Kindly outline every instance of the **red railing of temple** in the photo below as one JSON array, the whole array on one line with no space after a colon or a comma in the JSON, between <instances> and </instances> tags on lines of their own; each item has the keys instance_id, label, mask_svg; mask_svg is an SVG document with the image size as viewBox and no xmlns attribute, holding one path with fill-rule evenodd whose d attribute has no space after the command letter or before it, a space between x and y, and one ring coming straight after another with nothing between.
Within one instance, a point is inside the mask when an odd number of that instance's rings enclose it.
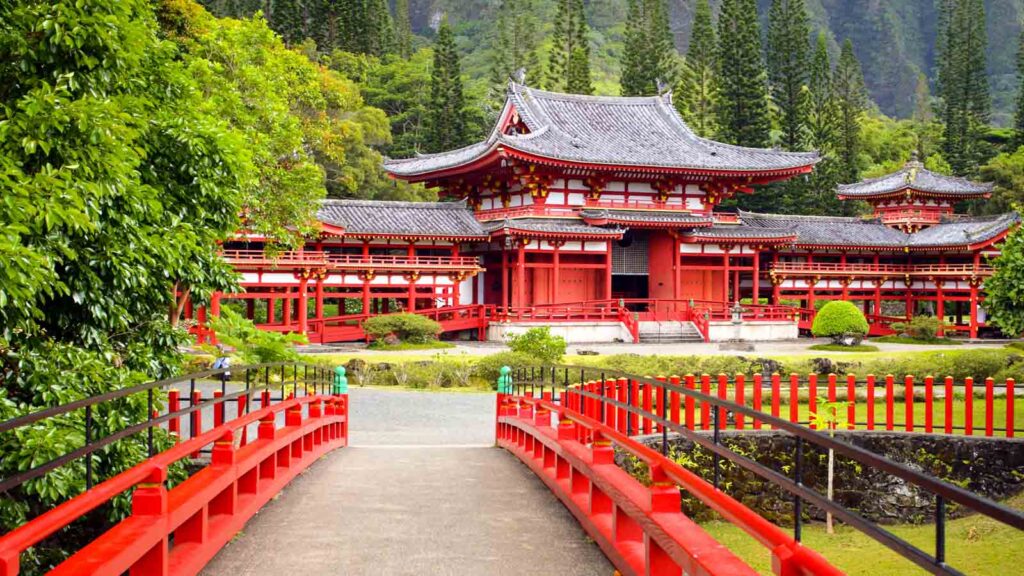
<instances>
[{"instance_id":1,"label":"red railing of temple","mask_svg":"<svg viewBox=\"0 0 1024 576\"><path fill-rule=\"evenodd\" d=\"M780 273L801 274L824 274L845 276L856 275L921 275L926 276L937 275L960 275L964 276L979 275L992 275L992 266L980 265L976 267L972 264L919 264L907 265L897 264L843 263L801 262L779 262L771 265L770 270Z\"/></svg>"},{"instance_id":2,"label":"red railing of temple","mask_svg":"<svg viewBox=\"0 0 1024 576\"><path fill-rule=\"evenodd\" d=\"M479 269L478 258L466 256L436 256L360 255L334 254L318 251L288 251L270 257L261 250L225 250L222 254L223 259L236 266L253 266L273 268L304 267L348 268L359 269L383 269L390 268L423 270L432 268L445 269Z\"/></svg>"},{"instance_id":3,"label":"red railing of temple","mask_svg":"<svg viewBox=\"0 0 1024 576\"><path fill-rule=\"evenodd\" d=\"M878 210L876 213L884 224L907 222L915 223L936 224L940 223L943 215L952 212L948 209L944 211L932 210Z\"/></svg>"},{"instance_id":4,"label":"red railing of temple","mask_svg":"<svg viewBox=\"0 0 1024 576\"><path fill-rule=\"evenodd\" d=\"M623 200L619 201L602 199L593 199L587 198L584 205L589 208L600 208L634 210L648 210L694 212L699 215L701 211L694 211L687 209L685 205L678 203L659 202L646 200Z\"/></svg>"},{"instance_id":5,"label":"red railing of temple","mask_svg":"<svg viewBox=\"0 0 1024 576\"><path fill-rule=\"evenodd\" d=\"M579 207L565 206L551 206L540 204L535 204L524 206L479 210L475 211L474 215L477 219L482 221L497 220L507 218L527 217L536 216L559 217L573 217Z\"/></svg>"},{"instance_id":6,"label":"red railing of temple","mask_svg":"<svg viewBox=\"0 0 1024 576\"><path fill-rule=\"evenodd\" d=\"M206 400L194 388L195 379L219 377L223 369L170 379L175 382L193 381L191 398L182 399L175 389L168 394L167 413L104 439L92 439L94 443L21 475L36 476L35 472L66 464L81 452L97 450L123 436L125 431L165 424L171 436L181 437L181 417L189 418L189 438L96 485L0 537L0 576L18 575L20 554L123 493L131 491L132 513L48 573L53 575L114 574L130 573L156 576L198 574L210 559L241 530L247 521L288 483L321 456L348 443L348 395L329 395L329 382L324 371L317 369L311 381L307 369L301 377L294 366L292 382L284 382L285 366L281 365L280 397L271 398L270 371L276 364L233 368L238 373L246 372L246 390L227 394L220 390ZM17 428L48 417L61 417L68 411L126 395L130 391L122 390L0 423L0 429ZM169 491L166 487L170 465L193 456L212 445L209 464ZM202 410L213 407L213 428L202 431ZM250 369L267 372L265 382L249 382ZM226 417L229 402L237 405L237 417L228 421ZM251 412L248 406L259 390L260 408ZM257 425L256 438L249 439L247 427ZM151 393L157 382L136 387ZM283 427L278 427L278 416L284 413ZM180 409L181 401L190 402L190 408ZM18 478L6 478L5 484Z\"/></svg>"},{"instance_id":7,"label":"red railing of temple","mask_svg":"<svg viewBox=\"0 0 1024 576\"><path fill-rule=\"evenodd\" d=\"M441 324L443 333L464 330L478 330L478 336L482 336L489 320L495 316L495 306L472 304L466 305L432 308L412 311L411 313L431 318ZM323 344L333 342L367 340L367 335L362 326L364 321L380 314L352 314L307 320L309 342ZM278 325L258 326L263 329L285 332L298 332L298 325Z\"/></svg>"}]
</instances>

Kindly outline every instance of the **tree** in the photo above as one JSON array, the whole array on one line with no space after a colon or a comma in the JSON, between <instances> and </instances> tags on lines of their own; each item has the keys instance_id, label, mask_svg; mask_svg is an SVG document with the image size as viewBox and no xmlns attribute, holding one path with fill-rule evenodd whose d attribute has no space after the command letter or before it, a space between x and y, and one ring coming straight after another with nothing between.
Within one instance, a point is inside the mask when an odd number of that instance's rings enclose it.
<instances>
[{"instance_id":1,"label":"tree","mask_svg":"<svg viewBox=\"0 0 1024 576\"><path fill-rule=\"evenodd\" d=\"M837 180L837 157L838 110L833 92L831 63L829 58L825 34L821 32L818 36L809 74L807 96L807 142L810 148L818 151L822 158L809 178L807 189L810 197L803 208L805 213L812 210L833 214L844 210L835 195Z\"/></svg>"},{"instance_id":2,"label":"tree","mask_svg":"<svg viewBox=\"0 0 1024 576\"><path fill-rule=\"evenodd\" d=\"M982 214L995 214L1007 212L1024 203L1024 146L1011 153L1003 153L992 159L980 169L980 176L983 180L992 182L994 186L992 197L985 201L978 203L978 212Z\"/></svg>"},{"instance_id":3,"label":"tree","mask_svg":"<svg viewBox=\"0 0 1024 576\"><path fill-rule=\"evenodd\" d=\"M395 26L396 52L403 58L407 59L411 57L413 52L412 43L412 31L408 0L395 0L395 16L394 20Z\"/></svg>"},{"instance_id":4,"label":"tree","mask_svg":"<svg viewBox=\"0 0 1024 576\"><path fill-rule=\"evenodd\" d=\"M549 55L547 81L546 86L549 90L576 93L590 94L592 91L590 61L589 34L582 0L559 0L552 35L552 45Z\"/></svg>"},{"instance_id":5,"label":"tree","mask_svg":"<svg viewBox=\"0 0 1024 576\"><path fill-rule=\"evenodd\" d=\"M668 7L665 0L630 0L626 25L625 44L622 57L621 92L623 96L636 96L657 94L659 90L658 81L671 87L678 79L678 56L669 24Z\"/></svg>"},{"instance_id":6,"label":"tree","mask_svg":"<svg viewBox=\"0 0 1024 576\"><path fill-rule=\"evenodd\" d=\"M301 0L275 0L271 6L271 20L275 31L279 34L286 44L296 45L306 38L308 31L306 25L303 7Z\"/></svg>"},{"instance_id":7,"label":"tree","mask_svg":"<svg viewBox=\"0 0 1024 576\"><path fill-rule=\"evenodd\" d=\"M697 134L703 137L713 137L717 131L717 120L715 112L718 102L718 90L716 78L717 61L716 57L717 45L711 11L708 0L699 0L696 6L689 47L683 64L679 88L676 91L674 101L679 112Z\"/></svg>"},{"instance_id":8,"label":"tree","mask_svg":"<svg viewBox=\"0 0 1024 576\"><path fill-rule=\"evenodd\" d=\"M767 57L771 94L776 106L778 122L781 132L781 144L784 149L794 151L804 150L806 143L808 93L806 89L810 65L808 40L810 32L809 20L803 0L773 0L769 14L768 46Z\"/></svg>"},{"instance_id":9,"label":"tree","mask_svg":"<svg viewBox=\"0 0 1024 576\"><path fill-rule=\"evenodd\" d=\"M846 427L848 423L844 410L850 406L851 401L839 402L832 402L824 397L817 397L818 411L811 414L812 423L817 430L827 429L830 438L834 438L837 427ZM827 499L832 502L834 490L834 450L831 446L828 450L827 471ZM826 534L834 534L832 512L826 512Z\"/></svg>"},{"instance_id":10,"label":"tree","mask_svg":"<svg viewBox=\"0 0 1024 576\"><path fill-rule=\"evenodd\" d=\"M991 102L988 83L986 54L987 40L984 0L941 0L939 29L937 45L938 63L938 84L942 101L941 114L945 128L943 142L944 156L957 174L966 175L975 171L985 154L982 140L991 115Z\"/></svg>"},{"instance_id":11,"label":"tree","mask_svg":"<svg viewBox=\"0 0 1024 576\"><path fill-rule=\"evenodd\" d=\"M429 151L438 152L460 147L466 144L467 132L463 115L464 99L459 57L455 46L453 34L446 17L440 25L437 41L435 45L430 87L430 98L427 114L427 130L425 142Z\"/></svg>"},{"instance_id":12,"label":"tree","mask_svg":"<svg viewBox=\"0 0 1024 576\"><path fill-rule=\"evenodd\" d=\"M720 126L719 135L726 142L743 146L764 147L769 144L770 126L767 87L767 75L761 49L760 27L756 16L756 2L752 0L723 0L718 22L718 56L719 100L717 114Z\"/></svg>"},{"instance_id":13,"label":"tree","mask_svg":"<svg viewBox=\"0 0 1024 576\"><path fill-rule=\"evenodd\" d=\"M1001 247L999 256L992 261L993 275L985 281L986 298L984 306L992 322L1008 337L1017 337L1024 332L1024 235L1019 228L1010 234Z\"/></svg>"},{"instance_id":14,"label":"tree","mask_svg":"<svg viewBox=\"0 0 1024 576\"><path fill-rule=\"evenodd\" d=\"M395 29L389 9L388 0L367 0L364 19L367 24L367 29L360 34L365 38L366 46L365 53L382 56L396 51Z\"/></svg>"},{"instance_id":15,"label":"tree","mask_svg":"<svg viewBox=\"0 0 1024 576\"><path fill-rule=\"evenodd\" d=\"M491 57L491 100L496 107L504 104L508 79L519 69L525 69L524 83L529 84L533 78L541 74L538 51L538 37L539 23L534 13L533 0L503 0L499 7L495 25L495 37L492 44Z\"/></svg>"},{"instance_id":16,"label":"tree","mask_svg":"<svg viewBox=\"0 0 1024 576\"><path fill-rule=\"evenodd\" d=\"M837 137L836 142L837 174L838 181L842 183L852 183L858 181L860 170L858 162L861 146L861 120L867 109L868 101L861 67L853 50L853 44L848 38L843 46L839 61L835 69L832 85L837 111Z\"/></svg>"}]
</instances>

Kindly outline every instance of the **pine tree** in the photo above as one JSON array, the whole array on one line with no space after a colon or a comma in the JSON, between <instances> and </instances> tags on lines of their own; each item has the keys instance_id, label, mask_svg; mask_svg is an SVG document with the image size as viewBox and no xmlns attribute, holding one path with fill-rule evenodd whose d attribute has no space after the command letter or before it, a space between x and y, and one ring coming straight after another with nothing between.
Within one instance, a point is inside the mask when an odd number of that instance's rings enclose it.
<instances>
[{"instance_id":1,"label":"pine tree","mask_svg":"<svg viewBox=\"0 0 1024 576\"><path fill-rule=\"evenodd\" d=\"M698 0L695 11L689 46L683 66L679 87L675 91L674 100L677 108L693 130L702 137L713 137L717 131L717 124L715 110L718 104L718 91L716 77L716 41L711 9L708 0Z\"/></svg>"},{"instance_id":2,"label":"pine tree","mask_svg":"<svg viewBox=\"0 0 1024 576\"><path fill-rule=\"evenodd\" d=\"M915 90L915 105L912 120L917 138L917 153L920 158L926 159L933 147L929 137L929 127L934 121L934 113L932 105L928 77L922 72L919 76Z\"/></svg>"},{"instance_id":3,"label":"pine tree","mask_svg":"<svg viewBox=\"0 0 1024 576\"><path fill-rule=\"evenodd\" d=\"M395 52L395 46L394 27L387 0L367 0L365 6L366 11L364 19L367 24L365 32L367 53L378 56Z\"/></svg>"},{"instance_id":4,"label":"pine tree","mask_svg":"<svg viewBox=\"0 0 1024 576\"><path fill-rule=\"evenodd\" d=\"M837 179L836 139L837 135L838 114L832 83L832 71L825 34L822 32L818 35L808 77L807 102L807 142L811 148L819 152L822 158L808 179L807 190L808 196L805 206L791 206L795 209L807 213L811 211L826 214L841 213L846 203L840 204L835 195Z\"/></svg>"},{"instance_id":5,"label":"pine tree","mask_svg":"<svg viewBox=\"0 0 1024 576\"><path fill-rule=\"evenodd\" d=\"M285 43L292 45L299 44L306 38L307 34L302 4L300 0L275 0L272 5L272 11L269 22L274 30L281 36Z\"/></svg>"},{"instance_id":6,"label":"pine tree","mask_svg":"<svg viewBox=\"0 0 1024 576\"><path fill-rule=\"evenodd\" d=\"M395 0L395 16L394 20L395 26L396 52L403 58L407 59L411 57L412 53L412 31L408 0Z\"/></svg>"},{"instance_id":7,"label":"pine tree","mask_svg":"<svg viewBox=\"0 0 1024 576\"><path fill-rule=\"evenodd\" d=\"M498 10L495 27L495 36L492 47L491 84L490 92L492 100L499 106L504 103L507 82L511 75L521 68L526 70L525 84L530 84L532 79L540 74L538 50L538 34L539 24L533 12L533 4L531 0L503 0Z\"/></svg>"},{"instance_id":8,"label":"pine tree","mask_svg":"<svg viewBox=\"0 0 1024 576\"><path fill-rule=\"evenodd\" d=\"M548 90L588 94L592 92L589 56L588 26L585 17L582 0L559 0L552 36L552 47L549 55L547 85Z\"/></svg>"},{"instance_id":9,"label":"pine tree","mask_svg":"<svg viewBox=\"0 0 1024 576\"><path fill-rule=\"evenodd\" d=\"M944 124L943 153L955 173L963 175L973 172L981 162L983 154L982 139L991 115L991 101L988 84L986 55L987 45L984 0L941 0L937 46L938 62L938 84L942 103L940 115Z\"/></svg>"},{"instance_id":10,"label":"pine tree","mask_svg":"<svg viewBox=\"0 0 1024 576\"><path fill-rule=\"evenodd\" d=\"M727 142L743 146L764 147L769 144L770 126L767 87L767 75L762 55L760 27L756 14L756 0L723 0L718 23L718 72L720 93L717 113L720 126L719 136Z\"/></svg>"},{"instance_id":11,"label":"pine tree","mask_svg":"<svg viewBox=\"0 0 1024 576\"><path fill-rule=\"evenodd\" d=\"M318 50L323 53L329 53L335 48L336 40L336 14L333 0L306 0L306 4L310 22L309 29L310 35L316 43Z\"/></svg>"},{"instance_id":12,"label":"pine tree","mask_svg":"<svg viewBox=\"0 0 1024 576\"><path fill-rule=\"evenodd\" d=\"M460 147L466 144L467 130L465 122L463 90L459 58L455 45L454 36L446 18L441 22L435 47L431 81L430 101L427 113L426 144L431 152L438 152Z\"/></svg>"},{"instance_id":13,"label":"pine tree","mask_svg":"<svg viewBox=\"0 0 1024 576\"><path fill-rule=\"evenodd\" d=\"M837 176L839 183L853 183L859 179L858 157L861 149L861 139L860 124L862 116L867 110L868 102L861 65L855 55L851 41L847 39L843 46L840 58L833 75L833 88L836 102L837 114L836 142Z\"/></svg>"},{"instance_id":14,"label":"pine tree","mask_svg":"<svg viewBox=\"0 0 1024 576\"><path fill-rule=\"evenodd\" d=\"M807 113L806 89L809 65L809 41L810 27L804 0L773 0L769 14L768 46L767 57L771 94L776 107L782 147L787 150L797 151L805 149Z\"/></svg>"},{"instance_id":15,"label":"pine tree","mask_svg":"<svg viewBox=\"0 0 1024 576\"><path fill-rule=\"evenodd\" d=\"M1017 69L1018 91L1016 101L1016 106L1014 128L1014 142L1016 146L1024 146L1024 32L1022 32L1019 41L1019 46L1017 56Z\"/></svg>"},{"instance_id":16,"label":"pine tree","mask_svg":"<svg viewBox=\"0 0 1024 576\"><path fill-rule=\"evenodd\" d=\"M626 37L622 60L621 91L623 96L651 95L658 93L658 81L671 86L678 80L679 73L678 58L669 22L668 6L665 0L630 0L628 9Z\"/></svg>"},{"instance_id":17,"label":"pine tree","mask_svg":"<svg viewBox=\"0 0 1024 576\"><path fill-rule=\"evenodd\" d=\"M334 9L336 13L336 47L347 52L360 53L370 53L371 44L367 31L370 26L368 19L367 0L345 0L344 2L336 3Z\"/></svg>"}]
</instances>

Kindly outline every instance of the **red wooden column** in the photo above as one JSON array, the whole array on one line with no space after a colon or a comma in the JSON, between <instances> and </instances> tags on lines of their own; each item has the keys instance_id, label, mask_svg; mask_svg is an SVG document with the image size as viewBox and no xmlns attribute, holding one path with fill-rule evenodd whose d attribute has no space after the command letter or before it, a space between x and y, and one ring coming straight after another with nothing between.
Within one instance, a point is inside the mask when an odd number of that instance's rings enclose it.
<instances>
[{"instance_id":1,"label":"red wooden column","mask_svg":"<svg viewBox=\"0 0 1024 576\"><path fill-rule=\"evenodd\" d=\"M298 331L303 334L307 333L308 327L308 300L307 296L308 280L307 274L303 273L299 283L297 307L298 323Z\"/></svg>"},{"instance_id":2,"label":"red wooden column","mask_svg":"<svg viewBox=\"0 0 1024 576\"><path fill-rule=\"evenodd\" d=\"M406 312L413 312L415 309L415 299L416 289L415 284L419 276L415 272L411 272L405 276L408 285L407 288L407 299ZM415 256L415 247L413 242L410 242L407 248L407 256L411 261Z\"/></svg>"},{"instance_id":3,"label":"red wooden column","mask_svg":"<svg viewBox=\"0 0 1024 576\"><path fill-rule=\"evenodd\" d=\"M503 250L500 252L501 262L500 270L501 278L501 307L506 309L509 305L508 266L508 255L507 251Z\"/></svg>"},{"instance_id":4,"label":"red wooden column","mask_svg":"<svg viewBox=\"0 0 1024 576\"><path fill-rule=\"evenodd\" d=\"M372 275L366 272L362 276L363 283L361 296L362 306L362 314L370 314L370 282L372 279ZM363 261L367 263L369 262L369 242L364 239L362 250Z\"/></svg>"},{"instance_id":5,"label":"red wooden column","mask_svg":"<svg viewBox=\"0 0 1024 576\"><path fill-rule=\"evenodd\" d=\"M781 285L783 278L777 274L771 278L773 288L772 293L772 304L778 306L781 300ZM779 254L777 249L775 249L772 256L773 270L779 259Z\"/></svg>"},{"instance_id":6,"label":"red wooden column","mask_svg":"<svg viewBox=\"0 0 1024 576\"><path fill-rule=\"evenodd\" d=\"M732 247L725 245L719 245L723 252L723 300L728 302L730 297L730 265L729 252Z\"/></svg>"},{"instance_id":7,"label":"red wooden column","mask_svg":"<svg viewBox=\"0 0 1024 576\"><path fill-rule=\"evenodd\" d=\"M606 240L606 246L605 279L605 299L612 299L612 240Z\"/></svg>"},{"instance_id":8,"label":"red wooden column","mask_svg":"<svg viewBox=\"0 0 1024 576\"><path fill-rule=\"evenodd\" d=\"M315 289L315 318L319 320L324 317L324 285L325 273L322 271L317 274Z\"/></svg>"},{"instance_id":9,"label":"red wooden column","mask_svg":"<svg viewBox=\"0 0 1024 576\"><path fill-rule=\"evenodd\" d=\"M944 281L936 277L935 281L936 289L936 315L939 320L939 325L937 334L940 338L945 336L944 323L945 311L945 307L943 287Z\"/></svg>"},{"instance_id":10,"label":"red wooden column","mask_svg":"<svg viewBox=\"0 0 1024 576\"><path fill-rule=\"evenodd\" d=\"M271 297L267 299L267 324L272 325L275 323L276 309L276 298ZM273 292L272 288L270 291Z\"/></svg>"},{"instance_id":11,"label":"red wooden column","mask_svg":"<svg viewBox=\"0 0 1024 576\"><path fill-rule=\"evenodd\" d=\"M753 277L752 302L755 306L760 304L759 296L760 292L760 255L761 247L757 246L754 246L753 265Z\"/></svg>"},{"instance_id":12,"label":"red wooden column","mask_svg":"<svg viewBox=\"0 0 1024 576\"><path fill-rule=\"evenodd\" d=\"M452 280L453 285L451 294L450 305L453 306L459 306L461 297L461 283L464 278L462 274L455 274L448 277ZM453 242L451 253L452 258L459 258L459 248L458 244Z\"/></svg>"},{"instance_id":13,"label":"red wooden column","mask_svg":"<svg viewBox=\"0 0 1024 576\"><path fill-rule=\"evenodd\" d=\"M553 246L553 268L551 278L551 293L550 302L555 303L559 300L558 295L558 290L560 283L560 249L564 242L565 241L556 241L554 240L549 243Z\"/></svg>"},{"instance_id":14,"label":"red wooden column","mask_svg":"<svg viewBox=\"0 0 1024 576\"><path fill-rule=\"evenodd\" d=\"M980 283L980 278L973 274L969 281L970 289L970 338L977 338L978 334L978 308L979 304L978 297L978 290ZM974 253L973 270L976 275L979 268L980 262L980 252Z\"/></svg>"},{"instance_id":15,"label":"red wooden column","mask_svg":"<svg viewBox=\"0 0 1024 576\"><path fill-rule=\"evenodd\" d=\"M514 294L514 299L513 306L525 306L525 244L530 241L524 238L519 240L517 247L515 271L515 275L513 284Z\"/></svg>"},{"instance_id":16,"label":"red wooden column","mask_svg":"<svg viewBox=\"0 0 1024 576\"><path fill-rule=\"evenodd\" d=\"M221 292L215 292L211 295L210 308L210 314L215 317L220 317L220 306Z\"/></svg>"},{"instance_id":17,"label":"red wooden column","mask_svg":"<svg viewBox=\"0 0 1024 576\"><path fill-rule=\"evenodd\" d=\"M884 278L879 278L875 280L874 305L874 315L879 316L881 315L881 286L884 282Z\"/></svg>"},{"instance_id":18,"label":"red wooden column","mask_svg":"<svg viewBox=\"0 0 1024 576\"><path fill-rule=\"evenodd\" d=\"M814 292L817 281L814 277L807 280L808 284L807 303L807 309L814 311L815 309L815 292Z\"/></svg>"},{"instance_id":19,"label":"red wooden column","mask_svg":"<svg viewBox=\"0 0 1024 576\"><path fill-rule=\"evenodd\" d=\"M680 246L680 241L678 236L676 233L672 233L673 242L672 247L672 268L673 290L673 299L680 299ZM676 306L673 306L672 310L676 310Z\"/></svg>"},{"instance_id":20,"label":"red wooden column","mask_svg":"<svg viewBox=\"0 0 1024 576\"><path fill-rule=\"evenodd\" d=\"M285 293L282 299L282 325L288 326L291 325L292 320L291 297L291 290L290 287L285 288Z\"/></svg>"}]
</instances>

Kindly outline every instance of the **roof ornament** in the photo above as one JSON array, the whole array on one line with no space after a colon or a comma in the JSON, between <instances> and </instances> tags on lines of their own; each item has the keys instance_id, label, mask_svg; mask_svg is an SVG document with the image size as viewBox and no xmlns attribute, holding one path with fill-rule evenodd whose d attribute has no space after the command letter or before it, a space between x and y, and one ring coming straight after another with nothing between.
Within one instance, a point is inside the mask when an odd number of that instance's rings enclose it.
<instances>
[{"instance_id":1,"label":"roof ornament","mask_svg":"<svg viewBox=\"0 0 1024 576\"><path fill-rule=\"evenodd\" d=\"M526 73L527 71L525 67L521 67L514 71L511 76L512 80L518 84L525 85L526 79Z\"/></svg>"}]
</instances>

